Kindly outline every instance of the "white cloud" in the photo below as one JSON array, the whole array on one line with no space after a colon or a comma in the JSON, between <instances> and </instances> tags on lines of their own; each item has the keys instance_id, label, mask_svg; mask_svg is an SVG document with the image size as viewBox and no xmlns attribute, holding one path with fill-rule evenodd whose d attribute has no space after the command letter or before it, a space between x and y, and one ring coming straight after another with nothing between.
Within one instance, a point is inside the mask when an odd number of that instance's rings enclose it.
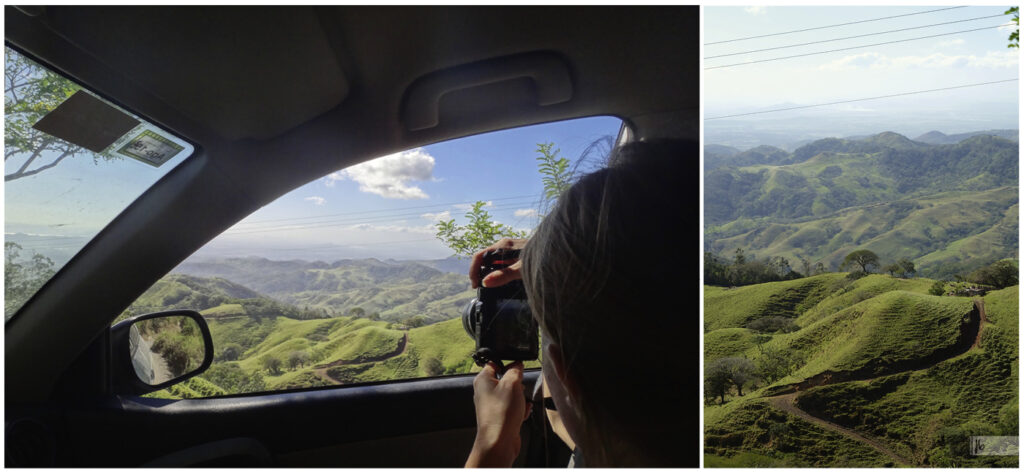
<instances>
[{"instance_id":1,"label":"white cloud","mask_svg":"<svg viewBox=\"0 0 1024 475\"><path fill-rule=\"evenodd\" d=\"M329 175L324 178L325 185L333 186L335 182L345 179L351 179L359 184L360 191L376 194L386 198L407 199L425 199L429 197L421 188L409 184L410 181L429 181L433 179L434 158L421 148L415 149L386 156L355 165Z\"/></svg>"},{"instance_id":2,"label":"white cloud","mask_svg":"<svg viewBox=\"0 0 1024 475\"><path fill-rule=\"evenodd\" d=\"M1016 25L1011 23L1007 23L1009 24L1005 24L998 26L997 30L1001 32L1013 32L1018 30L1018 25Z\"/></svg>"},{"instance_id":3,"label":"white cloud","mask_svg":"<svg viewBox=\"0 0 1024 475\"><path fill-rule=\"evenodd\" d=\"M862 68L875 70L886 69L925 68L929 69L944 68L1016 68L1018 64L1018 53L1014 51L999 52L989 51L985 56L967 55L948 55L941 53L935 53L924 56L912 56L890 57L881 53L870 52L847 56L820 66L822 70L844 71Z\"/></svg>"},{"instance_id":4,"label":"white cloud","mask_svg":"<svg viewBox=\"0 0 1024 475\"><path fill-rule=\"evenodd\" d=\"M339 172L334 172L328 175L323 178L324 184L329 187L333 187L336 182L344 179L345 177L340 170Z\"/></svg>"},{"instance_id":5,"label":"white cloud","mask_svg":"<svg viewBox=\"0 0 1024 475\"><path fill-rule=\"evenodd\" d=\"M305 201L309 201L314 203L315 205L320 206L324 204L326 200L322 197L318 196L312 196L304 198Z\"/></svg>"},{"instance_id":6,"label":"white cloud","mask_svg":"<svg viewBox=\"0 0 1024 475\"><path fill-rule=\"evenodd\" d=\"M425 213L420 216L434 222L443 221L447 221L451 219L451 212L447 210L439 213Z\"/></svg>"},{"instance_id":7,"label":"white cloud","mask_svg":"<svg viewBox=\"0 0 1024 475\"><path fill-rule=\"evenodd\" d=\"M961 45L965 44L965 40L961 38L956 38L951 40L939 42L937 46L940 47L945 47Z\"/></svg>"},{"instance_id":8,"label":"white cloud","mask_svg":"<svg viewBox=\"0 0 1024 475\"><path fill-rule=\"evenodd\" d=\"M751 6L744 8L745 12L751 15L761 15L765 14L766 7L762 6Z\"/></svg>"},{"instance_id":9,"label":"white cloud","mask_svg":"<svg viewBox=\"0 0 1024 475\"><path fill-rule=\"evenodd\" d=\"M536 209L518 209L513 212L515 217L536 217L538 213Z\"/></svg>"}]
</instances>

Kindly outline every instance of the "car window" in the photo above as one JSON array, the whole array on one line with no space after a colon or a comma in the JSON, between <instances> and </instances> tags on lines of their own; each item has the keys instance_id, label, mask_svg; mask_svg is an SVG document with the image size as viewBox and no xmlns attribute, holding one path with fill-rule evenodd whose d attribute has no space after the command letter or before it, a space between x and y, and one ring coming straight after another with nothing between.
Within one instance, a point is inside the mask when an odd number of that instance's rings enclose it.
<instances>
[{"instance_id":1,"label":"car window","mask_svg":"<svg viewBox=\"0 0 1024 475\"><path fill-rule=\"evenodd\" d=\"M10 319L32 295L91 239L141 193L192 153L194 148L183 140L101 98L72 81L51 71L12 49L5 47L5 104L4 127L5 159L5 261L5 320Z\"/></svg>"},{"instance_id":2,"label":"car window","mask_svg":"<svg viewBox=\"0 0 1024 475\"><path fill-rule=\"evenodd\" d=\"M460 320L464 306L476 296L467 277L469 262L466 256L501 237L529 235L553 200L554 192L569 185L574 177L602 165L622 124L618 118L594 117L514 129L459 139L385 156L332 173L288 193L244 219L192 255L138 298L120 318L178 308L198 310L207 320L214 340L215 361L206 372L188 381L154 393L154 397L183 398L338 385L470 373L478 370L470 356L475 346Z\"/></svg>"}]
</instances>

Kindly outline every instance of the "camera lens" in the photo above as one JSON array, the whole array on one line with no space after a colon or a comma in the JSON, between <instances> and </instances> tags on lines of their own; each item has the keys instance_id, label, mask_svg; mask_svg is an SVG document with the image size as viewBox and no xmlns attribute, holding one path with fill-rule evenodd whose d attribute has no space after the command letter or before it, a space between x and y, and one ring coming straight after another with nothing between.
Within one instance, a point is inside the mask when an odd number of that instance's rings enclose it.
<instances>
[{"instance_id":1,"label":"camera lens","mask_svg":"<svg viewBox=\"0 0 1024 475\"><path fill-rule=\"evenodd\" d=\"M475 340L477 337L475 329L475 316L478 299L475 298L470 301L467 304L464 308L462 314L462 321L464 329L469 336Z\"/></svg>"}]
</instances>

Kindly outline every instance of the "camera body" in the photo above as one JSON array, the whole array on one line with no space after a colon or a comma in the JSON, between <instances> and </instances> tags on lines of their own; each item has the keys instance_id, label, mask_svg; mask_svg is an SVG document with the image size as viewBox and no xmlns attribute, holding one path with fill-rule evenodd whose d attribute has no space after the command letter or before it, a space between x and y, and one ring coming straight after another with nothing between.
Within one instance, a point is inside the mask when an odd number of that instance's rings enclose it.
<instances>
[{"instance_id":1,"label":"camera body","mask_svg":"<svg viewBox=\"0 0 1024 475\"><path fill-rule=\"evenodd\" d=\"M539 352L539 337L538 326L531 313L522 280L517 280L501 286L492 288L478 287L478 296L467 304L463 312L462 319L465 330L476 343L473 359L482 366L491 361L499 363L503 360L515 360L520 361L537 360ZM519 250L500 249L489 251L484 255L480 270L481 279L493 271L507 267L519 257Z\"/></svg>"}]
</instances>

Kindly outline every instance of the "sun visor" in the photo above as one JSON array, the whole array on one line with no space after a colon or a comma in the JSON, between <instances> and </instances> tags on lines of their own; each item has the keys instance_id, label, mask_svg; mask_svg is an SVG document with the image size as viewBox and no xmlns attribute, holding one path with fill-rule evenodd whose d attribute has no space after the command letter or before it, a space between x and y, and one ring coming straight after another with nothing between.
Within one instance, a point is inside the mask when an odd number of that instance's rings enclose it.
<instances>
[{"instance_id":1,"label":"sun visor","mask_svg":"<svg viewBox=\"0 0 1024 475\"><path fill-rule=\"evenodd\" d=\"M32 126L35 129L55 137L97 153L101 153L120 138L140 124L139 120L109 105L85 91L79 90Z\"/></svg>"}]
</instances>

